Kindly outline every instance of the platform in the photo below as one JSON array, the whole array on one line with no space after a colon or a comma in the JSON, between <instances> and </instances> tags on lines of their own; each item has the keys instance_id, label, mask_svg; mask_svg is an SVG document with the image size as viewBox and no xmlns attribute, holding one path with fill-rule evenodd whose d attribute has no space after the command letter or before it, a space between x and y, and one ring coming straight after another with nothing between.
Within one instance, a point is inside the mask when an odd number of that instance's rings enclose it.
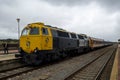
<instances>
[{"instance_id":1,"label":"platform","mask_svg":"<svg viewBox=\"0 0 120 80\"><path fill-rule=\"evenodd\" d=\"M18 50L8 50L8 54L14 53L18 53ZM4 52L3 49L1 52L0 50L0 55L5 53Z\"/></svg>"},{"instance_id":2,"label":"platform","mask_svg":"<svg viewBox=\"0 0 120 80\"><path fill-rule=\"evenodd\" d=\"M0 61L13 59L17 59L15 58L15 54L7 54L5 55L0 55Z\"/></svg>"},{"instance_id":3,"label":"platform","mask_svg":"<svg viewBox=\"0 0 120 80\"><path fill-rule=\"evenodd\" d=\"M120 80L120 44L119 44L117 49L114 62L111 74L110 80Z\"/></svg>"}]
</instances>

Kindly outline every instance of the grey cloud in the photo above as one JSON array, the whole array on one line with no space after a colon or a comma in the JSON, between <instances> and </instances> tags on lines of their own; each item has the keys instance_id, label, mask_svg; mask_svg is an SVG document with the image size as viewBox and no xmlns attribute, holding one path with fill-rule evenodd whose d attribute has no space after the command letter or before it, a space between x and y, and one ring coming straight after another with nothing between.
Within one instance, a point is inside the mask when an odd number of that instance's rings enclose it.
<instances>
[{"instance_id":1,"label":"grey cloud","mask_svg":"<svg viewBox=\"0 0 120 80\"><path fill-rule=\"evenodd\" d=\"M3 0L5 1L1 0L0 1L0 5L3 6L13 6L18 4L18 1L16 0Z\"/></svg>"},{"instance_id":2,"label":"grey cloud","mask_svg":"<svg viewBox=\"0 0 120 80\"><path fill-rule=\"evenodd\" d=\"M101 6L106 8L108 11L112 11L119 10L120 8L120 0L42 0L45 1L53 5L59 6L60 5L72 6L76 6L77 4L77 6L86 5L90 4L91 2L95 2Z\"/></svg>"},{"instance_id":3,"label":"grey cloud","mask_svg":"<svg viewBox=\"0 0 120 80\"><path fill-rule=\"evenodd\" d=\"M42 0L48 2L55 5L59 5L57 6L62 5L72 6L79 5L88 4L93 1L95 0Z\"/></svg>"},{"instance_id":4,"label":"grey cloud","mask_svg":"<svg viewBox=\"0 0 120 80\"><path fill-rule=\"evenodd\" d=\"M116 37L120 39L120 15L117 20L117 26L115 26L115 31L116 35L119 35Z\"/></svg>"},{"instance_id":5,"label":"grey cloud","mask_svg":"<svg viewBox=\"0 0 120 80\"><path fill-rule=\"evenodd\" d=\"M67 30L70 30L70 28L74 28L71 31L83 33L89 34L87 35L91 36L100 37L100 38L104 37L104 39L115 40L118 36L114 39L114 37L112 37L114 32L112 33L107 33L104 35L100 34L102 35L96 34L96 32L97 32L95 22L92 24L90 25L91 24L86 21L89 18L85 18L85 20L83 21L84 17L84 16L88 16L88 14L85 14L89 11L86 12L82 10L80 10L81 12L79 12L79 11L79 7L78 7L74 9L69 8L72 6L78 6L90 4L90 3L96 1L94 0L19 0L19 3L18 0L0 0L0 29L2 30L0 33L0 38L17 38L17 23L16 18L19 17L20 17L21 21L20 22L21 30L26 24L34 22L44 22L45 24L49 24L55 26L57 26L63 28ZM110 6L111 3L107 3L107 0L105 0L105 4L103 0L98 2L100 5L104 5L106 8L110 8L107 6ZM76 15L83 16L83 17L82 21L79 21L82 19L77 19L82 17L77 17L74 24L73 20L74 22L74 16L76 16ZM116 30L117 34L120 34L119 32L120 29L119 24L116 26ZM79 22L86 22L83 24L88 24L88 25L87 27L81 26L83 25L80 26ZM87 29L89 25L90 28L90 26L94 26L94 30ZM86 8L86 9L90 9L90 11L92 11L91 8ZM61 5L66 5L70 7L63 6ZM120 21L118 18L118 24ZM84 9L84 7L82 7L81 9ZM107 13L105 15L107 14L112 15L108 13ZM53 6L56 5L57 7ZM102 23L99 24L103 24L103 21ZM45 3L48 2L47 4ZM103 6L102 8L104 9ZM95 17L97 18L96 15ZM101 17L100 20L102 19ZM115 6L114 4L113 6ZM80 15L78 14L80 13ZM97 12L96 14L98 14ZM100 12L99 14L101 14ZM96 31L95 33L95 29ZM94 31L94 33L92 32ZM49 3L51 4L48 4ZM105 5L106 4L108 5ZM77 13L74 13L75 12ZM98 18L99 20L99 17ZM106 22L105 23L106 25Z\"/></svg>"},{"instance_id":6,"label":"grey cloud","mask_svg":"<svg viewBox=\"0 0 120 80\"><path fill-rule=\"evenodd\" d=\"M120 10L120 0L97 0L97 1L101 6L106 8L111 11L113 11Z\"/></svg>"}]
</instances>

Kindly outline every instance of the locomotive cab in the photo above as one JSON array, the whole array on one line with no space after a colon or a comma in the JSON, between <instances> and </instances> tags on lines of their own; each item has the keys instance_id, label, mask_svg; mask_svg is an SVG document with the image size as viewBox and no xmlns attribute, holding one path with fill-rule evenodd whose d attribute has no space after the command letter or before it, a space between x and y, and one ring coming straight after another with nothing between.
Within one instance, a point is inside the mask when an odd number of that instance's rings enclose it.
<instances>
[{"instance_id":1,"label":"locomotive cab","mask_svg":"<svg viewBox=\"0 0 120 80\"><path fill-rule=\"evenodd\" d=\"M43 59L40 57L44 56L40 54L44 54L43 51L45 51L52 50L53 46L52 45L53 40L52 42L52 35L50 30L51 29L43 25L45 24L42 23L31 23L33 24L28 24L23 30L21 34L20 41L20 55L24 60L27 64L37 63L38 64L42 62L41 60Z\"/></svg>"},{"instance_id":2,"label":"locomotive cab","mask_svg":"<svg viewBox=\"0 0 120 80\"><path fill-rule=\"evenodd\" d=\"M23 51L27 53L32 53L36 51L37 50L51 50L52 48L52 36L49 28L45 27L44 25L39 23L40 24L37 24L33 23L35 24L30 24L26 27L23 29L20 39L20 49L21 47Z\"/></svg>"}]
</instances>

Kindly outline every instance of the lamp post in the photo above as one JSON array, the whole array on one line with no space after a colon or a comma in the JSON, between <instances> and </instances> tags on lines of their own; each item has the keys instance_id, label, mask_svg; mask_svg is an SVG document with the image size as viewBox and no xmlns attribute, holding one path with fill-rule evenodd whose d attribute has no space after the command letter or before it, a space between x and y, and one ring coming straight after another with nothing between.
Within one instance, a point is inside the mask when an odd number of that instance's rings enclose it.
<instances>
[{"instance_id":1,"label":"lamp post","mask_svg":"<svg viewBox=\"0 0 120 80\"><path fill-rule=\"evenodd\" d=\"M20 36L20 23L19 25L20 21L20 18L15 19L17 20L18 24L18 40Z\"/></svg>"}]
</instances>

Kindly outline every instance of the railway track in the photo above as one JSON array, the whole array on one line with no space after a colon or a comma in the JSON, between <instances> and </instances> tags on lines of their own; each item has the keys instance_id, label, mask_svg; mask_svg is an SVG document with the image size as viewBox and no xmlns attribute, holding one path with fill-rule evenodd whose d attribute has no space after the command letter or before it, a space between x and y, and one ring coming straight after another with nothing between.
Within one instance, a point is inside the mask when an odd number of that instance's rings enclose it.
<instances>
[{"instance_id":1,"label":"railway track","mask_svg":"<svg viewBox=\"0 0 120 80\"><path fill-rule=\"evenodd\" d=\"M37 68L30 67L22 66L22 67L11 69L13 70L10 70L0 73L0 79L2 80L3 79L4 80L10 77L16 76L21 74L24 73L31 71Z\"/></svg>"},{"instance_id":2,"label":"railway track","mask_svg":"<svg viewBox=\"0 0 120 80\"><path fill-rule=\"evenodd\" d=\"M102 69L101 73L98 77L98 80L110 80L111 73L114 62L115 57L116 53L115 54L113 53L110 59L107 63L105 67Z\"/></svg>"},{"instance_id":3,"label":"railway track","mask_svg":"<svg viewBox=\"0 0 120 80\"><path fill-rule=\"evenodd\" d=\"M26 66L21 68L13 69L15 70L8 71L1 73L0 74L0 79L4 79L17 80L22 80L20 79L29 80L66 80L64 79L69 80L70 77L71 79L75 77L80 70L80 72L87 68L89 66L93 64L93 62L95 66L95 62L98 63L97 61L101 61L101 65L104 57L104 59L110 59L103 55L108 55L110 52L112 56L113 51L115 51L115 47L114 49L112 48L117 46L112 46L105 48L85 54L75 57L71 58L72 59L65 60L51 64L46 65L42 66L34 67L26 67ZM104 65L100 66L103 67L103 66ZM89 69L88 72L90 71ZM107 62L106 60L105 62ZM93 71L95 71L94 69ZM109 56L110 58L110 55Z\"/></svg>"},{"instance_id":4,"label":"railway track","mask_svg":"<svg viewBox=\"0 0 120 80\"><path fill-rule=\"evenodd\" d=\"M9 64L20 60L18 59L9 59L11 60L6 60L0 61L0 65Z\"/></svg>"},{"instance_id":5,"label":"railway track","mask_svg":"<svg viewBox=\"0 0 120 80\"><path fill-rule=\"evenodd\" d=\"M21 58L17 59L14 59L1 61L0 64L0 73L10 70L11 70L25 66L26 65L22 63L20 59Z\"/></svg>"},{"instance_id":6,"label":"railway track","mask_svg":"<svg viewBox=\"0 0 120 80\"><path fill-rule=\"evenodd\" d=\"M66 80L79 80L77 79L82 80L102 80L104 79L100 79L100 77L103 71L106 66L106 65L112 57L113 55L114 57L115 51L117 49L112 49L110 50L96 60L91 63L92 64L87 65L83 68L74 73L65 79Z\"/></svg>"},{"instance_id":7,"label":"railway track","mask_svg":"<svg viewBox=\"0 0 120 80\"><path fill-rule=\"evenodd\" d=\"M93 64L90 70L89 70L85 68L88 66L88 69L90 65L94 62L99 63L99 62L96 61L101 58L103 55L104 57L104 53L106 56L106 53L108 53L109 56L109 54L108 51L109 52L113 51L112 47L108 47L110 48L105 50L101 53L99 52L96 53L101 55L94 57L96 58L92 57L92 59L90 59L85 63L81 65L83 66L79 65L75 66L65 70L61 71L60 72L56 74L52 77L46 80L57 80L55 79L60 80L70 80L68 79L73 80L79 80L77 79L81 80L79 79L84 80L85 79L86 80L95 80L90 78L93 77L89 75L94 73L92 73L92 71L96 71L94 67L95 66L96 66L98 70L98 66L100 66L100 64L99 65L97 64ZM84 74L84 78L83 75L80 73L82 76L82 77L79 77L75 79L74 77L76 74L78 72L82 70L86 69L85 71L82 72L86 72L82 74ZM90 74L87 73L90 72ZM83 77L84 79L81 78ZM63 74L64 72L64 76ZM87 76L88 74L88 78ZM74 79L71 79L72 78Z\"/></svg>"}]
</instances>

